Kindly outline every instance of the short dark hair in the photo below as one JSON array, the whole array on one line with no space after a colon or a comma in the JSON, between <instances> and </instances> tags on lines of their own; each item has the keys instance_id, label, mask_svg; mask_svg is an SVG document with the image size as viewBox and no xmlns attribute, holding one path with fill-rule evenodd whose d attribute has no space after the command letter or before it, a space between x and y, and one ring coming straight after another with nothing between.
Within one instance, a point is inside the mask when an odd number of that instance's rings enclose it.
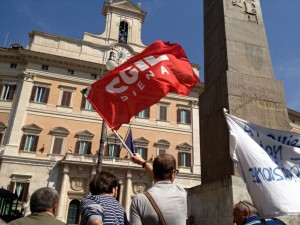
<instances>
[{"instance_id":1,"label":"short dark hair","mask_svg":"<svg viewBox=\"0 0 300 225\"><path fill-rule=\"evenodd\" d=\"M154 179L162 180L166 180L171 178L171 172L176 169L176 159L171 155L166 153L158 155L154 160L153 165L153 171Z\"/></svg>"},{"instance_id":2,"label":"short dark hair","mask_svg":"<svg viewBox=\"0 0 300 225\"><path fill-rule=\"evenodd\" d=\"M115 176L114 175L107 172L101 171L100 173L96 173L93 177L89 184L90 191L92 195L96 195L106 193L112 193L113 188L116 188L119 184L119 179Z\"/></svg>"},{"instance_id":3,"label":"short dark hair","mask_svg":"<svg viewBox=\"0 0 300 225\"><path fill-rule=\"evenodd\" d=\"M57 191L55 189L47 187L43 187L43 188L38 189L31 195L30 202L30 211L33 212L39 213L40 212L44 212L53 207L53 205L58 203L59 195Z\"/></svg>"}]
</instances>

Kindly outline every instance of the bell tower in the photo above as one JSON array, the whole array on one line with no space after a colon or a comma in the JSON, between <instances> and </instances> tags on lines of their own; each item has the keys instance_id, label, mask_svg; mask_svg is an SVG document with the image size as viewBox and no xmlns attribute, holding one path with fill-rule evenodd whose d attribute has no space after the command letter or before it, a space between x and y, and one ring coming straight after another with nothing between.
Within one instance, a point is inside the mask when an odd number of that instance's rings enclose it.
<instances>
[{"instance_id":1,"label":"bell tower","mask_svg":"<svg viewBox=\"0 0 300 225\"><path fill-rule=\"evenodd\" d=\"M130 46L135 52L139 52L145 48L146 46L143 44L141 39L142 25L146 16L146 12L141 9L141 4L139 3L135 5L130 0L112 1L104 2L103 6L102 13L106 18L105 25L105 29L103 33L99 35L96 35L88 33L84 33L84 40L93 42L99 44L109 46L113 45L118 44L129 47Z\"/></svg>"}]
</instances>

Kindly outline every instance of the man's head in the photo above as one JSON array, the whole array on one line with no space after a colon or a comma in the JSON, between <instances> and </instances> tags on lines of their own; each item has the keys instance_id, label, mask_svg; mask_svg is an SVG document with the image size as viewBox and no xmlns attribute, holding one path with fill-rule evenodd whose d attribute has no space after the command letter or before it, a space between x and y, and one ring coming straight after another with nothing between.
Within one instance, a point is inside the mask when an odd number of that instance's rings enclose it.
<instances>
[{"instance_id":1,"label":"man's head","mask_svg":"<svg viewBox=\"0 0 300 225\"><path fill-rule=\"evenodd\" d=\"M91 194L93 195L106 194L111 194L115 195L116 190L119 184L119 181L117 177L109 173L102 171L102 172L95 174L89 184Z\"/></svg>"},{"instance_id":2,"label":"man's head","mask_svg":"<svg viewBox=\"0 0 300 225\"><path fill-rule=\"evenodd\" d=\"M46 212L46 211L50 212L55 215L56 215L58 206L58 201L59 197L58 193L55 189L46 187L44 187L37 190L31 195L30 202L30 209L32 213Z\"/></svg>"},{"instance_id":3,"label":"man's head","mask_svg":"<svg viewBox=\"0 0 300 225\"><path fill-rule=\"evenodd\" d=\"M233 213L233 218L234 216L233 222L237 224L235 225L242 225L246 219L253 216L258 215L257 209L256 209L254 205L247 201L240 201L239 203L234 206Z\"/></svg>"},{"instance_id":4,"label":"man's head","mask_svg":"<svg viewBox=\"0 0 300 225\"><path fill-rule=\"evenodd\" d=\"M173 181L175 178L175 174L177 173L176 166L176 162L175 158L171 155L169 154L164 153L166 154L161 154L156 157L153 163L153 171L154 179L158 181L159 180L169 180Z\"/></svg>"}]
</instances>

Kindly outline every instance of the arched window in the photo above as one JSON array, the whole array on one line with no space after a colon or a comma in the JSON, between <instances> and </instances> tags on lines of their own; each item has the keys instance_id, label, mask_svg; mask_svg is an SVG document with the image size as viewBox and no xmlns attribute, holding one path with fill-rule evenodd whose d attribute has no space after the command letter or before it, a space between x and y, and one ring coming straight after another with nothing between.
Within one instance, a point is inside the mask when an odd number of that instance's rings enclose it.
<instances>
[{"instance_id":1,"label":"arched window","mask_svg":"<svg viewBox=\"0 0 300 225\"><path fill-rule=\"evenodd\" d=\"M79 212L80 208L79 209L80 205L80 201L76 199L75 199L71 201L69 205L67 220L67 224L78 224L79 220L79 216L80 210Z\"/></svg>"},{"instance_id":2,"label":"arched window","mask_svg":"<svg viewBox=\"0 0 300 225\"><path fill-rule=\"evenodd\" d=\"M127 43L128 31L128 23L124 21L123 20L120 24L119 28L119 32L118 41L120 43Z\"/></svg>"}]
</instances>

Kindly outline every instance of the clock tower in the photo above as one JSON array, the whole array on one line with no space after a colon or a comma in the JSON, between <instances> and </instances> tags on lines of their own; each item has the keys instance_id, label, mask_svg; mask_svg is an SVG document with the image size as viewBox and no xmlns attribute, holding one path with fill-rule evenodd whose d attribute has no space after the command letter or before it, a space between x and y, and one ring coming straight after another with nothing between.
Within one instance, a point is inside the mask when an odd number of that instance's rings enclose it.
<instances>
[{"instance_id":1,"label":"clock tower","mask_svg":"<svg viewBox=\"0 0 300 225\"><path fill-rule=\"evenodd\" d=\"M105 28L104 32L102 34L98 35L88 33L84 33L84 37L83 40L89 42L106 46L107 53L114 52L114 59L118 65L123 63L134 55L142 51L146 46L142 42L141 37L142 25L146 16L146 12L141 9L141 5L139 2L137 5L133 4L130 0L123 0L115 2L111 1L103 3L102 14L106 17ZM110 54L105 54L105 60L107 60Z\"/></svg>"}]
</instances>

